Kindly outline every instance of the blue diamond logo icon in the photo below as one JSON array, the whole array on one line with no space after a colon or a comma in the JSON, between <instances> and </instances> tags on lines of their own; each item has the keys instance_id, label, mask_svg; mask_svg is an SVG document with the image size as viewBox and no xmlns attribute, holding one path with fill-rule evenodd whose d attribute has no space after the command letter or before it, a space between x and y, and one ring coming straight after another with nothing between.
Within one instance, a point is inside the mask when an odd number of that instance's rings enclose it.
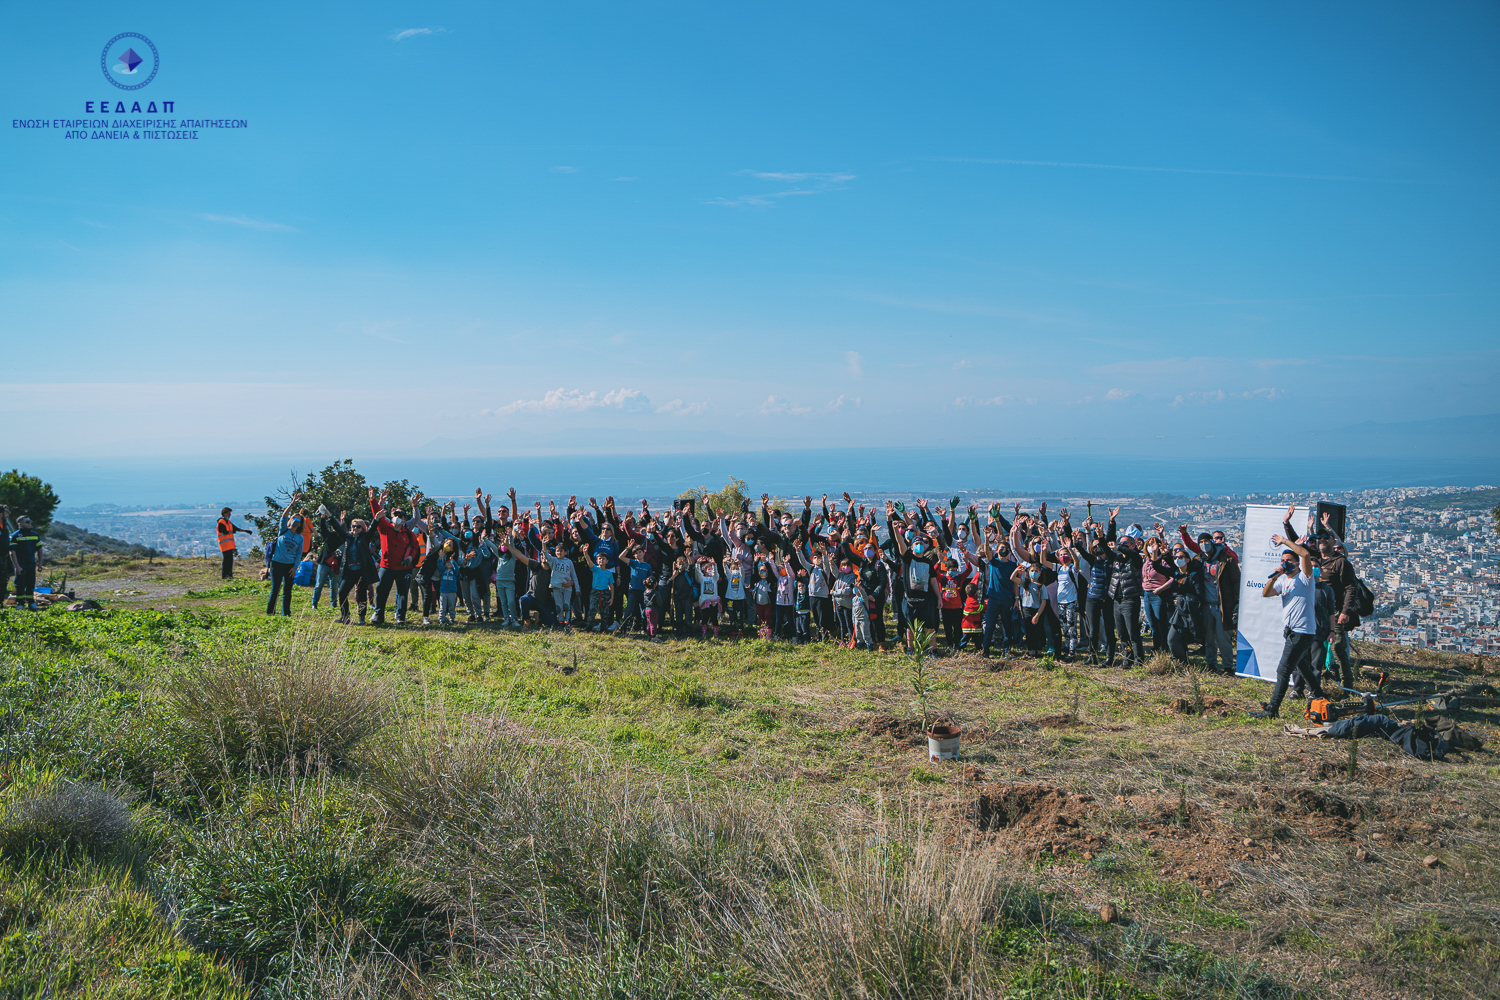
<instances>
[{"instance_id":1,"label":"blue diamond logo icon","mask_svg":"<svg viewBox=\"0 0 1500 1000\"><path fill-rule=\"evenodd\" d=\"M143 59L131 49L127 49L125 53L119 56L118 60L113 68L115 72L130 75L136 72Z\"/></svg>"}]
</instances>

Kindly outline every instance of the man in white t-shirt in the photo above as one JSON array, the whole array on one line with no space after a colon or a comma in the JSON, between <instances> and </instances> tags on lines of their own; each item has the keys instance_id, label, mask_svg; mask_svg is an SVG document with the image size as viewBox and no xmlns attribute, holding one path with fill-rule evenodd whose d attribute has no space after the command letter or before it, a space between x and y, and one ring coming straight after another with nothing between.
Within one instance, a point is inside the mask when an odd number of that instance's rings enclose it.
<instances>
[{"instance_id":1,"label":"man in white t-shirt","mask_svg":"<svg viewBox=\"0 0 1500 1000\"><path fill-rule=\"evenodd\" d=\"M1286 693L1293 669L1299 672L1316 699L1324 697L1314 664L1313 653L1319 646L1316 636L1316 589L1311 558L1306 548L1279 535L1272 535L1272 543L1287 549L1282 556L1281 568L1266 582L1262 593L1265 598L1280 596L1283 606L1284 646L1278 667L1276 685L1270 701L1264 704L1262 711L1250 713L1254 718L1276 718Z\"/></svg>"}]
</instances>

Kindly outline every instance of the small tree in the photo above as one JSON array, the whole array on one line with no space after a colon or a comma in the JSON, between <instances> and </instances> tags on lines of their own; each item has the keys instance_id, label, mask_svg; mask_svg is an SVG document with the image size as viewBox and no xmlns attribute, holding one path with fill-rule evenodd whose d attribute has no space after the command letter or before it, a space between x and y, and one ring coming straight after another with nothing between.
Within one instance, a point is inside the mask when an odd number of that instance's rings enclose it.
<instances>
[{"instance_id":1,"label":"small tree","mask_svg":"<svg viewBox=\"0 0 1500 1000\"><path fill-rule=\"evenodd\" d=\"M44 482L38 477L21 473L17 468L0 475L0 504L8 508L10 523L13 527L16 519L23 515L30 516L35 531L42 532L50 525L52 513L60 502L51 485Z\"/></svg>"},{"instance_id":2,"label":"small tree","mask_svg":"<svg viewBox=\"0 0 1500 1000\"><path fill-rule=\"evenodd\" d=\"M704 506L712 510L721 510L732 517L739 515L743 501L750 500L752 512L758 509L760 499L749 492L746 481L731 476L725 486L716 491L711 491L706 485L692 488L679 494L679 499L692 499L698 503L700 517L704 514ZM788 500L779 497L771 497L770 508L781 513L791 508Z\"/></svg>"},{"instance_id":3,"label":"small tree","mask_svg":"<svg viewBox=\"0 0 1500 1000\"><path fill-rule=\"evenodd\" d=\"M345 509L355 516L369 517L367 480L354 467L351 459L336 461L321 471L301 478L294 472L289 486L277 490L274 495L264 497L266 515L250 518L259 531L262 544L269 545L277 534L281 519L293 494L300 491L302 495L300 503L309 515L314 515L320 505L325 506L335 518ZM411 510L411 498L419 491L406 479L388 482L377 490L387 492L390 506Z\"/></svg>"}]
</instances>

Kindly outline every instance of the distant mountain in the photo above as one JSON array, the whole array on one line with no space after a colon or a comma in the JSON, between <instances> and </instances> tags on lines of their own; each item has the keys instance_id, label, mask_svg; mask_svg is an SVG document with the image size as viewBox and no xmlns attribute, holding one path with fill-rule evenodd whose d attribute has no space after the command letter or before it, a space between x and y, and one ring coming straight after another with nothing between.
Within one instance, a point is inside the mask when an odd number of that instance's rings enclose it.
<instances>
[{"instance_id":1,"label":"distant mountain","mask_svg":"<svg viewBox=\"0 0 1500 1000\"><path fill-rule=\"evenodd\" d=\"M121 556L140 558L161 558L167 554L157 549L94 533L73 525L54 520L46 530L42 544L45 559L77 554Z\"/></svg>"},{"instance_id":2,"label":"distant mountain","mask_svg":"<svg viewBox=\"0 0 1500 1000\"><path fill-rule=\"evenodd\" d=\"M1318 448L1335 454L1380 455L1464 456L1491 457L1500 456L1500 413L1387 423L1368 420L1337 429L1331 438L1319 443Z\"/></svg>"}]
</instances>

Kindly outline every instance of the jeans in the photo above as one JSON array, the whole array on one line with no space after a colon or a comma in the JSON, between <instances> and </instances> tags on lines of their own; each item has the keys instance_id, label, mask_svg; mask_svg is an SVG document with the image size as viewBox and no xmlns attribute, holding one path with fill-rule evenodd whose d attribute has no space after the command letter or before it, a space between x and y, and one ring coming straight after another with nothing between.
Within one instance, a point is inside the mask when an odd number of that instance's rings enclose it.
<instances>
[{"instance_id":1,"label":"jeans","mask_svg":"<svg viewBox=\"0 0 1500 1000\"><path fill-rule=\"evenodd\" d=\"M1313 660L1313 654L1322 647L1314 635L1288 632L1284 632L1285 641L1281 658L1278 665L1276 685L1267 707L1267 711L1277 712L1285 696L1293 671L1297 672L1316 698L1324 697L1318 678L1318 670Z\"/></svg>"},{"instance_id":2,"label":"jeans","mask_svg":"<svg viewBox=\"0 0 1500 1000\"><path fill-rule=\"evenodd\" d=\"M503 614L507 625L519 625L519 619L515 585L513 581L495 581L495 599L496 615Z\"/></svg>"},{"instance_id":3,"label":"jeans","mask_svg":"<svg viewBox=\"0 0 1500 1000\"><path fill-rule=\"evenodd\" d=\"M625 610L619 624L619 630L623 632L633 623L639 627L644 627L644 620L641 614L645 589L629 589ZM683 626L684 622L679 621L679 631Z\"/></svg>"},{"instance_id":4,"label":"jeans","mask_svg":"<svg viewBox=\"0 0 1500 1000\"><path fill-rule=\"evenodd\" d=\"M1134 597L1117 599L1113 601L1115 628L1128 665L1137 665L1143 663L1145 657L1141 632L1141 611L1142 597ZM1164 644L1166 623L1162 622Z\"/></svg>"},{"instance_id":5,"label":"jeans","mask_svg":"<svg viewBox=\"0 0 1500 1000\"><path fill-rule=\"evenodd\" d=\"M283 616L290 616L290 602L296 563L286 563L273 561L271 565L272 590L268 599L266 614L273 616L278 594L282 596L283 610Z\"/></svg>"},{"instance_id":6,"label":"jeans","mask_svg":"<svg viewBox=\"0 0 1500 1000\"><path fill-rule=\"evenodd\" d=\"M857 598L849 610L852 620L852 629L856 648L873 649L871 621L866 602Z\"/></svg>"},{"instance_id":7,"label":"jeans","mask_svg":"<svg viewBox=\"0 0 1500 1000\"><path fill-rule=\"evenodd\" d=\"M1335 657L1340 666L1341 682L1344 687L1353 688L1355 678L1352 666L1349 641L1347 633L1337 625L1336 620L1330 638Z\"/></svg>"},{"instance_id":8,"label":"jeans","mask_svg":"<svg viewBox=\"0 0 1500 1000\"><path fill-rule=\"evenodd\" d=\"M236 553L236 549L230 549L221 553L221 579L227 580L232 578L233 574L233 564Z\"/></svg>"},{"instance_id":9,"label":"jeans","mask_svg":"<svg viewBox=\"0 0 1500 1000\"><path fill-rule=\"evenodd\" d=\"M329 567L326 563L321 562L317 565L314 590L311 603L315 610L318 606L324 586L329 586L330 594L330 603L336 603L335 599L340 590L341 580L340 572Z\"/></svg>"},{"instance_id":10,"label":"jeans","mask_svg":"<svg viewBox=\"0 0 1500 1000\"><path fill-rule=\"evenodd\" d=\"M1104 654L1107 660L1113 660L1116 654L1116 636L1112 602L1108 597L1091 597L1086 599L1086 622L1091 651L1094 654Z\"/></svg>"},{"instance_id":11,"label":"jeans","mask_svg":"<svg viewBox=\"0 0 1500 1000\"><path fill-rule=\"evenodd\" d=\"M1011 628L1013 613L1013 598L1007 595L990 594L987 599L984 614L983 625L982 651L986 656L997 640L1002 649L1007 649L1011 644Z\"/></svg>"},{"instance_id":12,"label":"jeans","mask_svg":"<svg viewBox=\"0 0 1500 1000\"><path fill-rule=\"evenodd\" d=\"M488 596L487 591L481 594L480 583L479 579L460 580L460 586L464 593L467 615L470 620L484 617L484 612L488 603Z\"/></svg>"},{"instance_id":13,"label":"jeans","mask_svg":"<svg viewBox=\"0 0 1500 1000\"><path fill-rule=\"evenodd\" d=\"M539 612L539 626L555 626L557 622L556 614L548 604L530 594L521 595L519 603L521 619L524 622L532 610Z\"/></svg>"},{"instance_id":14,"label":"jeans","mask_svg":"<svg viewBox=\"0 0 1500 1000\"><path fill-rule=\"evenodd\" d=\"M378 624L384 622L385 606L393 585L397 591L396 607L396 622L404 622L411 574L411 570L401 570L383 567L378 570L378 582L376 592L376 608L373 621Z\"/></svg>"},{"instance_id":15,"label":"jeans","mask_svg":"<svg viewBox=\"0 0 1500 1000\"><path fill-rule=\"evenodd\" d=\"M438 612L438 619L440 624L454 624L456 620L456 613L457 591L452 591L439 593Z\"/></svg>"},{"instance_id":16,"label":"jeans","mask_svg":"<svg viewBox=\"0 0 1500 1000\"><path fill-rule=\"evenodd\" d=\"M1148 625L1152 633L1153 650L1159 652L1168 650L1168 634L1175 603L1175 595L1161 595L1147 591L1143 596L1143 603Z\"/></svg>"},{"instance_id":17,"label":"jeans","mask_svg":"<svg viewBox=\"0 0 1500 1000\"><path fill-rule=\"evenodd\" d=\"M1218 663L1221 659L1225 668L1233 672L1236 664L1236 657L1234 647L1223 624L1221 607L1209 604L1204 617L1204 652L1207 670L1212 671L1218 670Z\"/></svg>"},{"instance_id":18,"label":"jeans","mask_svg":"<svg viewBox=\"0 0 1500 1000\"><path fill-rule=\"evenodd\" d=\"M838 625L838 638L840 643L848 643L854 634L854 614L852 606L847 606L840 604L835 604L835 613Z\"/></svg>"}]
</instances>

